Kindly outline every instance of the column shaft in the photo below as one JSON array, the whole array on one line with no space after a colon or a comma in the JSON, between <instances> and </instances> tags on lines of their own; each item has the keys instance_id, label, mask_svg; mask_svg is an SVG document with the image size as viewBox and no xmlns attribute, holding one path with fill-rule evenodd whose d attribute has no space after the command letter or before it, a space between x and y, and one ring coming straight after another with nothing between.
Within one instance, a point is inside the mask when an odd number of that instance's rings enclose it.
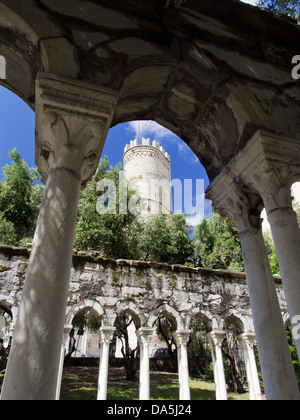
<instances>
[{"instance_id":1,"label":"column shaft","mask_svg":"<svg viewBox=\"0 0 300 420\"><path fill-rule=\"evenodd\" d=\"M225 168L221 174L216 178L207 191L207 198L213 199L215 207L220 211L223 216L230 215L236 223L241 242L247 281L252 312L266 395L269 400L299 400L300 396L284 326L275 286L262 234L260 214L262 209L262 201L255 191L243 186L232 168ZM243 166L239 159L236 164L239 170L239 165L248 169L247 160Z\"/></svg>"},{"instance_id":2,"label":"column shaft","mask_svg":"<svg viewBox=\"0 0 300 420\"><path fill-rule=\"evenodd\" d=\"M189 375L188 359L187 346L189 339L191 331L187 330L182 331L178 330L174 335L177 345L178 370L179 380L179 400L190 400L191 398L190 392Z\"/></svg>"},{"instance_id":3,"label":"column shaft","mask_svg":"<svg viewBox=\"0 0 300 420\"><path fill-rule=\"evenodd\" d=\"M57 380L64 325L72 257L72 253L79 195L81 182L67 170L62 170L50 172L43 202L41 208L25 282L20 308L13 339L13 343L8 363L1 399L11 399L54 400Z\"/></svg>"},{"instance_id":4,"label":"column shaft","mask_svg":"<svg viewBox=\"0 0 300 420\"><path fill-rule=\"evenodd\" d=\"M109 357L109 348L115 331L115 327L101 327L101 342L100 361L99 372L98 383L98 387L97 400L107 400L107 387L108 379Z\"/></svg>"},{"instance_id":5,"label":"column shaft","mask_svg":"<svg viewBox=\"0 0 300 420\"><path fill-rule=\"evenodd\" d=\"M225 333L221 331L214 331L208 334L208 338L210 342L212 351L213 368L214 374L214 378L216 389L216 400L227 400L227 392L225 376L223 359L222 350L221 345L222 347L222 342L225 336Z\"/></svg>"},{"instance_id":6,"label":"column shaft","mask_svg":"<svg viewBox=\"0 0 300 420\"><path fill-rule=\"evenodd\" d=\"M299 393L298 386L294 371L284 326L273 277L271 271L261 230L250 229L246 232L240 232L242 246L248 286L258 348L264 383L265 390L267 398L271 400L291 400L300 398Z\"/></svg>"},{"instance_id":7,"label":"column shaft","mask_svg":"<svg viewBox=\"0 0 300 420\"><path fill-rule=\"evenodd\" d=\"M300 284L299 280L300 266L300 231L296 215L291 206L290 208L278 208L271 211L266 207L269 222L270 224L274 241L286 299L292 327L294 326L294 320L297 320L300 314ZM300 356L300 337L294 334L294 339L297 349L299 358Z\"/></svg>"},{"instance_id":8,"label":"column shaft","mask_svg":"<svg viewBox=\"0 0 300 420\"><path fill-rule=\"evenodd\" d=\"M149 348L149 343L153 334L153 329L149 328L142 328L137 331L137 335L140 345L140 379L139 400L150 400L150 371Z\"/></svg>"},{"instance_id":9,"label":"column shaft","mask_svg":"<svg viewBox=\"0 0 300 420\"><path fill-rule=\"evenodd\" d=\"M254 351L253 348L255 336L250 334L245 333L239 336L238 338L242 346L244 353L246 371L249 389L250 396L250 400L262 400L262 396L261 391L258 374Z\"/></svg>"},{"instance_id":10,"label":"column shaft","mask_svg":"<svg viewBox=\"0 0 300 420\"><path fill-rule=\"evenodd\" d=\"M10 356L0 399L21 400L55 400L55 395L65 318L75 230L80 189L85 187L95 173L117 101L115 92L105 89L99 88L71 79L59 78L53 75L39 74L36 83L36 162L46 188L37 226L26 278Z\"/></svg>"}]
</instances>

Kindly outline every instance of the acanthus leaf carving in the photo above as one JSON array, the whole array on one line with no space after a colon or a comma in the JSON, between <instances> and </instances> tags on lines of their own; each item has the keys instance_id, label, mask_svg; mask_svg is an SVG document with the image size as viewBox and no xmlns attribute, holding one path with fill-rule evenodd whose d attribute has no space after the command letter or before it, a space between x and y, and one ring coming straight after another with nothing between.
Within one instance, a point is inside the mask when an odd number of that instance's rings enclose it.
<instances>
[{"instance_id":1,"label":"acanthus leaf carving","mask_svg":"<svg viewBox=\"0 0 300 420\"><path fill-rule=\"evenodd\" d=\"M115 92L107 89L95 88L87 84L58 78L42 74L37 78L36 107L37 130L36 139L36 161L39 170L42 175L42 180L45 184L50 171L61 169L69 170L75 177L81 180L81 185L83 189L95 173L98 164L117 101L117 96Z\"/></svg>"}]
</instances>

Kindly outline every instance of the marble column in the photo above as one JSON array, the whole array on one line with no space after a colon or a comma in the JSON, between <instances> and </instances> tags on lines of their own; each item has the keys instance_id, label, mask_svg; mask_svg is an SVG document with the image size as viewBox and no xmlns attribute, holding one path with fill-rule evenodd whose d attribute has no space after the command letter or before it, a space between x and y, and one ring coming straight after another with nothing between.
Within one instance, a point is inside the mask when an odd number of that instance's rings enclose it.
<instances>
[{"instance_id":1,"label":"marble column","mask_svg":"<svg viewBox=\"0 0 300 420\"><path fill-rule=\"evenodd\" d=\"M80 188L84 188L96 170L116 104L116 93L75 81L44 74L39 74L36 84L36 162L46 187L43 201L41 207L25 282L11 350L1 396L1 400L55 400L58 371L66 311L66 307Z\"/></svg>"},{"instance_id":2,"label":"marble column","mask_svg":"<svg viewBox=\"0 0 300 420\"><path fill-rule=\"evenodd\" d=\"M222 342L225 337L225 332L221 331L213 331L207 334L208 341L209 340L212 351L213 368L215 385L216 387L216 400L227 400L227 392L225 376L223 359L222 350Z\"/></svg>"},{"instance_id":3,"label":"marble column","mask_svg":"<svg viewBox=\"0 0 300 420\"><path fill-rule=\"evenodd\" d=\"M190 338L191 330L177 330L173 335L176 341L177 347L178 368L179 382L179 399L182 400L187 400L187 401L191 399L190 391L189 378L188 356L187 349L187 345Z\"/></svg>"},{"instance_id":4,"label":"marble column","mask_svg":"<svg viewBox=\"0 0 300 420\"><path fill-rule=\"evenodd\" d=\"M150 400L150 371L149 350L149 346L154 330L151 328L140 328L137 332L137 337L140 344L140 377L139 400Z\"/></svg>"},{"instance_id":5,"label":"marble column","mask_svg":"<svg viewBox=\"0 0 300 420\"><path fill-rule=\"evenodd\" d=\"M296 214L292 206L291 186L296 180L300 181L300 146L299 141L275 136L265 132L261 132L252 139L249 150L254 154L260 151L260 158L253 164L251 168L243 178L246 182L252 184L260 194L263 200L271 230L275 246L286 299L292 327L295 319L297 321L300 314L300 283L299 279L300 267L300 231ZM300 337L294 335L294 341L300 358Z\"/></svg>"},{"instance_id":6,"label":"marble column","mask_svg":"<svg viewBox=\"0 0 300 420\"><path fill-rule=\"evenodd\" d=\"M262 400L262 396L260 384L258 374L254 351L254 345L256 341L255 334L248 333L244 333L237 337L243 349L244 353L246 371L249 390L250 396L250 400Z\"/></svg>"},{"instance_id":7,"label":"marble column","mask_svg":"<svg viewBox=\"0 0 300 420\"><path fill-rule=\"evenodd\" d=\"M115 330L115 327L102 327L100 330L100 340L101 344L100 359L99 373L98 382L98 387L97 400L107 400L107 387L108 379L109 357L109 353L110 343L112 342Z\"/></svg>"},{"instance_id":8,"label":"marble column","mask_svg":"<svg viewBox=\"0 0 300 420\"><path fill-rule=\"evenodd\" d=\"M296 214L292 208L291 187L293 183L300 180L300 145L298 140L276 135L270 132L258 130L248 142L244 148L228 165L227 170L243 185L260 196L267 213L268 220L270 225L278 259L281 276L292 327L296 325L300 315L300 284L299 280L300 264L300 232ZM293 337L300 356L300 338L298 334Z\"/></svg>"},{"instance_id":9,"label":"marble column","mask_svg":"<svg viewBox=\"0 0 300 420\"><path fill-rule=\"evenodd\" d=\"M248 188L243 188L243 184L236 179L229 168L225 168L221 174L214 180L207 192L207 197L212 199L215 207L223 215L230 215L236 223L241 241L250 300L260 360L267 399L274 400L296 400L300 399L299 391L290 353L274 281L268 259L267 253L262 234L260 214L261 208L261 198Z\"/></svg>"}]
</instances>

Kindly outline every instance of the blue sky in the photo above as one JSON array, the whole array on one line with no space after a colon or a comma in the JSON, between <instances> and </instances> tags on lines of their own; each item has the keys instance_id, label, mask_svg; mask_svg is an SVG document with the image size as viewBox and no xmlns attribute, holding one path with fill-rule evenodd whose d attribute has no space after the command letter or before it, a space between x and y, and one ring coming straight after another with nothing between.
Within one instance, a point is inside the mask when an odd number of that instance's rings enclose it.
<instances>
[{"instance_id":1,"label":"blue sky","mask_svg":"<svg viewBox=\"0 0 300 420\"><path fill-rule=\"evenodd\" d=\"M20 98L1 86L0 87L0 169L4 164L9 163L8 152L15 147L31 168L35 165L34 157L35 141L35 118L34 113ZM151 138L151 140L157 140L171 156L171 163L172 179L178 178L183 182L184 179L193 179L191 195L193 201L182 209L191 216L189 220L192 224L199 222L199 215L191 214L192 210L190 207L195 205L196 194L203 199L203 191L196 191L196 179L204 179L204 186L206 190L209 183L205 170L191 150L186 145L182 140L169 131L153 122L141 122L139 129L141 137ZM138 123L131 123L124 123L110 129L104 149L103 155L107 155L112 164L122 161L124 146L137 136L138 127ZM209 201L204 200L204 211L206 219L211 216L211 205ZM256 4L257 0L249 0L245 3ZM174 208L175 213L178 210Z\"/></svg>"},{"instance_id":2,"label":"blue sky","mask_svg":"<svg viewBox=\"0 0 300 420\"><path fill-rule=\"evenodd\" d=\"M172 179L180 179L184 185L184 179L188 179L192 180L191 199L186 201L186 205L182 204L183 210L190 215L189 221L193 224L200 221L200 210L205 209L205 217L208 218L211 214L211 206L208 200L203 201L204 189L196 189L196 179L204 180L204 186L206 189L209 183L205 170L189 147L179 138L163 127L151 121L147 122L143 121L139 123L135 122L120 124L110 129L103 152L103 156L108 156L110 162L114 165L122 161L124 148L127 143L136 138L139 129L140 136L157 140L166 150L171 155L171 167ZM0 85L0 169L5 164L9 162L8 152L15 147L31 168L35 166L35 114L20 98ZM198 208L196 214L193 209L196 205L196 195L201 197L202 209ZM173 211L178 212L177 207Z\"/></svg>"}]
</instances>

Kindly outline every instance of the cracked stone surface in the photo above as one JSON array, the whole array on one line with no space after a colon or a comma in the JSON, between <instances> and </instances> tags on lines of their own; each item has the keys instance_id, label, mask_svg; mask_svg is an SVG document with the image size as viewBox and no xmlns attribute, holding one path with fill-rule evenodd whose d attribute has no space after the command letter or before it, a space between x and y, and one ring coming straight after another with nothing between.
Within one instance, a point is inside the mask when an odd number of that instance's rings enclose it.
<instances>
[{"instance_id":1,"label":"cracked stone surface","mask_svg":"<svg viewBox=\"0 0 300 420\"><path fill-rule=\"evenodd\" d=\"M152 119L170 129L184 140L199 158L206 169L210 180L214 179L228 162L236 155L258 128L268 130L296 139L300 139L300 97L299 82L292 78L292 56L299 54L300 28L294 21L275 17L256 8L231 0L192 0L179 9L171 7L165 9L163 0L150 0L146 2L115 0L90 1L76 0L0 0L0 53L7 59L7 80L1 83L18 93L34 110L35 104L35 79L38 72L43 71L115 89L119 94L119 100L113 120L113 125L130 120L143 119Z\"/></svg>"}]
</instances>

